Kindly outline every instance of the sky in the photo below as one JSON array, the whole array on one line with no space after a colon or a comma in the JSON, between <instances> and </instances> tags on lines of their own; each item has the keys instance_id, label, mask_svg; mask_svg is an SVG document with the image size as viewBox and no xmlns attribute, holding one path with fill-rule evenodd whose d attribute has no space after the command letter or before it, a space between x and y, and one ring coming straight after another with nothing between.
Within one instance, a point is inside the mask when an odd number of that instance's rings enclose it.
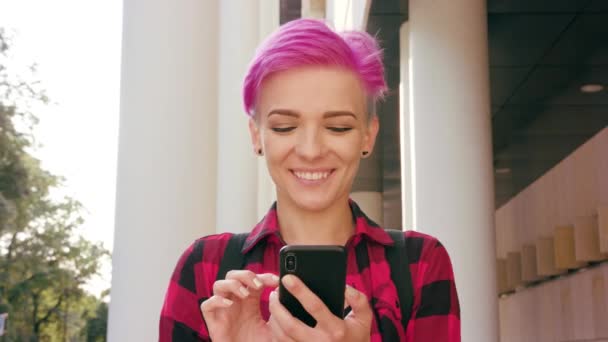
<instances>
[{"instance_id":1,"label":"sky","mask_svg":"<svg viewBox=\"0 0 608 342\"><path fill-rule=\"evenodd\" d=\"M33 133L41 147L31 152L42 162L42 167L54 174L65 177L64 186L52 195L59 196L68 195L80 201L86 209L84 213L85 223L81 228L82 235L93 241L100 241L111 251L113 243L116 166L118 138L122 12L122 0L0 0L0 26L13 36L11 49L15 57L13 62L17 65L38 64L37 76L51 101L50 105L36 108L34 113L41 120ZM87 289L96 294L110 286L111 266L108 259L102 267L102 274L87 285Z\"/></svg>"}]
</instances>

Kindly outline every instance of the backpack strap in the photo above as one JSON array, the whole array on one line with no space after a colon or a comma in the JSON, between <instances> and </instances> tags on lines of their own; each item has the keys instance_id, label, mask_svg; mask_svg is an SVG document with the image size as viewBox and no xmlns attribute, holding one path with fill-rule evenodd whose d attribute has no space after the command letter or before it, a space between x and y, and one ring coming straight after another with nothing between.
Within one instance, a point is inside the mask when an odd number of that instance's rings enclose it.
<instances>
[{"instance_id":1,"label":"backpack strap","mask_svg":"<svg viewBox=\"0 0 608 342\"><path fill-rule=\"evenodd\" d=\"M241 253L244 243L250 233L240 233L238 234L233 234L229 240L225 248L223 256L221 260L216 278L216 280L221 280L225 279L226 274L231 270L238 270L243 268L245 261L245 255Z\"/></svg>"},{"instance_id":2,"label":"backpack strap","mask_svg":"<svg viewBox=\"0 0 608 342\"><path fill-rule=\"evenodd\" d=\"M404 330L406 332L408 323L409 322L413 305L413 289L412 282L406 248L404 232L400 230L394 230L386 229L385 231L388 233L394 242L394 246L385 248L385 252L386 258L390 266L391 274L391 278L396 288L398 294L402 319L401 320Z\"/></svg>"}]
</instances>

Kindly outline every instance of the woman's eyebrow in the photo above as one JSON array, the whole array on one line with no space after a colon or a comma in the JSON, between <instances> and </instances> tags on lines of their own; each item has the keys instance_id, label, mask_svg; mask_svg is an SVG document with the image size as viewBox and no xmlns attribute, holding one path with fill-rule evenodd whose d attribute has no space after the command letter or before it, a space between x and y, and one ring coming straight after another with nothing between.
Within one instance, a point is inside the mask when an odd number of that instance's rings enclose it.
<instances>
[{"instance_id":1,"label":"woman's eyebrow","mask_svg":"<svg viewBox=\"0 0 608 342\"><path fill-rule=\"evenodd\" d=\"M273 109L268 113L267 117L270 117L272 115L283 115L298 118L301 116L297 111L286 109ZM352 112L345 110L340 110L338 111L328 111L323 114L324 119L337 117L344 116L350 116L356 119L356 115Z\"/></svg>"},{"instance_id":2,"label":"woman's eyebrow","mask_svg":"<svg viewBox=\"0 0 608 342\"><path fill-rule=\"evenodd\" d=\"M347 111L327 111L329 112L325 112L323 116L325 118L330 118L342 116L350 116L356 119L357 118L355 114L353 112Z\"/></svg>"},{"instance_id":3,"label":"woman's eyebrow","mask_svg":"<svg viewBox=\"0 0 608 342\"><path fill-rule=\"evenodd\" d=\"M269 117L272 115L283 115L287 116L296 117L296 118L300 116L297 112L292 110L286 109L273 109L268 113L267 117Z\"/></svg>"}]
</instances>

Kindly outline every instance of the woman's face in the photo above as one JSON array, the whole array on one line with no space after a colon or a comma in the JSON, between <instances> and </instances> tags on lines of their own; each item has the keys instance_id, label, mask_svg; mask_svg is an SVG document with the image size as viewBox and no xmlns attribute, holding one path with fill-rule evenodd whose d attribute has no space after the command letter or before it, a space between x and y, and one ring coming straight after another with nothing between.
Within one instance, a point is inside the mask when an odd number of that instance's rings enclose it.
<instances>
[{"instance_id":1,"label":"woman's face","mask_svg":"<svg viewBox=\"0 0 608 342\"><path fill-rule=\"evenodd\" d=\"M266 78L262 84L257 101L256 118L250 121L250 129L255 150L262 148L270 174L276 185L279 203L288 201L302 209L316 211L325 209L337 201L347 200L364 150L371 153L378 130L378 122L375 116L369 120L366 111L365 93L360 82L354 73L339 68L319 67L306 67L276 73Z\"/></svg>"}]
</instances>

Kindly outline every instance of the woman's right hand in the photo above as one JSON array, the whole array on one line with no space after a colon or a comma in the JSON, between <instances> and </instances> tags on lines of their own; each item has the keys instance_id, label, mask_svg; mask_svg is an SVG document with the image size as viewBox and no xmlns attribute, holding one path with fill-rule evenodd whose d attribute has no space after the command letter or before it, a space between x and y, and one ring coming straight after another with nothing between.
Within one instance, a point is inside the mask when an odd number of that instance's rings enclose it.
<instances>
[{"instance_id":1,"label":"woman's right hand","mask_svg":"<svg viewBox=\"0 0 608 342\"><path fill-rule=\"evenodd\" d=\"M225 279L216 281L213 285L213 296L201 303L201 310L208 329L210 338L215 341L267 341L271 339L270 331L260 312L260 296L265 287L277 288L280 279L275 275L269 273L263 274L256 274L247 270L228 271Z\"/></svg>"}]
</instances>

